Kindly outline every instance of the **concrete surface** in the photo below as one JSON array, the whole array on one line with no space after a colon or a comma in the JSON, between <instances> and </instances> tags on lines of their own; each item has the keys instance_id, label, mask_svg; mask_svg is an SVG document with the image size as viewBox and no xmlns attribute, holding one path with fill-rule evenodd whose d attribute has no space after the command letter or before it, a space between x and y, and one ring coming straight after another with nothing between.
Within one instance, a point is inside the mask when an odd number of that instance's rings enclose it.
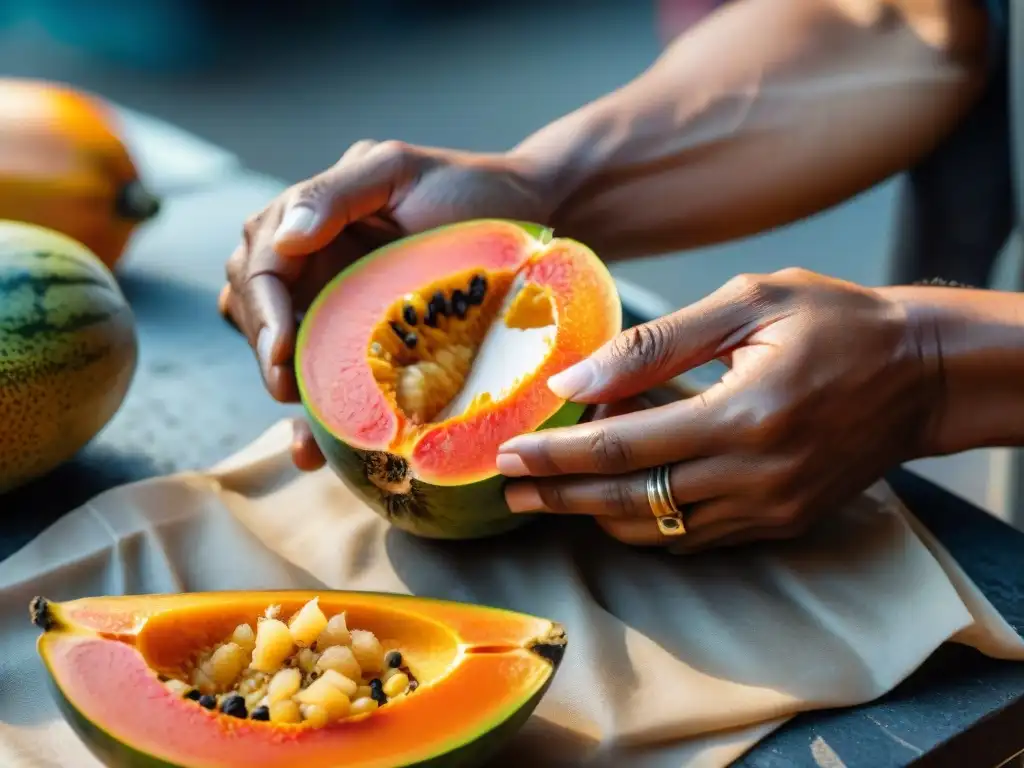
<instances>
[{"instance_id":1,"label":"concrete surface","mask_svg":"<svg viewBox=\"0 0 1024 768\"><path fill-rule=\"evenodd\" d=\"M191 76L157 76L104 66L52 42L32 26L11 27L0 39L0 74L56 78L94 90L135 110L164 118L234 153L252 169L292 182L331 164L352 141L367 137L486 150L504 149L537 127L634 77L658 55L659 45L650 3L596 1L512 4L477 12L464 9L451 18L431 21L425 14L405 23L384 23L380 16L358 20L336 13L308 30L231 42L231 55L213 71ZM617 273L656 293L670 307L683 305L709 292L738 272L772 270L793 264L871 285L884 282L896 179L826 213L772 233L682 255L640 261L616 267ZM1006 451L982 451L915 464L917 470L1005 519L1008 515L1006 492L1009 455ZM1010 250L999 282L1006 286L1019 253Z\"/></svg>"}]
</instances>

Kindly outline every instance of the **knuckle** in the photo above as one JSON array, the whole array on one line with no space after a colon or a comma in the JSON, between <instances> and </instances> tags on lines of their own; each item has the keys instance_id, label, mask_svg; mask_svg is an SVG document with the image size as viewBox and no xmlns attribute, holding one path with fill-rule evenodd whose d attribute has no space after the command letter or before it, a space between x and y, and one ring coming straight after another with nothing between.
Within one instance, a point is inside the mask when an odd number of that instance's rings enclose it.
<instances>
[{"instance_id":1,"label":"knuckle","mask_svg":"<svg viewBox=\"0 0 1024 768\"><path fill-rule=\"evenodd\" d=\"M266 208L247 217L243 224L242 233L247 244L260 228L266 217Z\"/></svg>"},{"instance_id":2,"label":"knuckle","mask_svg":"<svg viewBox=\"0 0 1024 768\"><path fill-rule=\"evenodd\" d=\"M626 482L613 481L605 484L602 495L605 506L612 509L621 511L625 517L633 517L637 516L637 506L635 494Z\"/></svg>"},{"instance_id":3,"label":"knuckle","mask_svg":"<svg viewBox=\"0 0 1024 768\"><path fill-rule=\"evenodd\" d=\"M393 139L384 141L373 147L373 152L382 165L398 170L404 167L411 154L411 147L407 143Z\"/></svg>"},{"instance_id":4,"label":"knuckle","mask_svg":"<svg viewBox=\"0 0 1024 768\"><path fill-rule=\"evenodd\" d=\"M750 399L734 409L728 418L731 432L736 435L741 445L760 451L775 449L789 438L793 427L794 419L793 410L784 399L763 392L759 397Z\"/></svg>"},{"instance_id":5,"label":"knuckle","mask_svg":"<svg viewBox=\"0 0 1024 768\"><path fill-rule=\"evenodd\" d=\"M768 309L783 302L789 294L788 289L784 282L778 278L778 273L771 275L748 273L743 273L732 278L726 285L726 291L735 301L760 310Z\"/></svg>"},{"instance_id":6,"label":"knuckle","mask_svg":"<svg viewBox=\"0 0 1024 768\"><path fill-rule=\"evenodd\" d=\"M665 324L660 322L650 322L635 326L621 333L612 344L611 354L616 363L632 366L659 366L665 363L670 352L671 336Z\"/></svg>"},{"instance_id":7,"label":"knuckle","mask_svg":"<svg viewBox=\"0 0 1024 768\"><path fill-rule=\"evenodd\" d=\"M760 274L752 273L740 273L729 279L724 286L727 291L733 294L741 296L755 295L761 291L765 282L765 276Z\"/></svg>"},{"instance_id":8,"label":"knuckle","mask_svg":"<svg viewBox=\"0 0 1024 768\"><path fill-rule=\"evenodd\" d=\"M303 203L310 206L318 207L330 200L333 195L334 179L334 174L326 172L312 177L294 186L287 196L289 204Z\"/></svg>"},{"instance_id":9,"label":"knuckle","mask_svg":"<svg viewBox=\"0 0 1024 768\"><path fill-rule=\"evenodd\" d=\"M351 156L361 154L373 148L378 142L372 139L362 139L353 143L338 160L336 165L341 163Z\"/></svg>"},{"instance_id":10,"label":"knuckle","mask_svg":"<svg viewBox=\"0 0 1024 768\"><path fill-rule=\"evenodd\" d=\"M791 266L780 269L774 272L773 276L786 281L804 281L813 276L813 272L803 267Z\"/></svg>"},{"instance_id":11,"label":"knuckle","mask_svg":"<svg viewBox=\"0 0 1024 768\"><path fill-rule=\"evenodd\" d=\"M601 428L595 428L588 437L585 448L593 458L595 468L601 473L621 473L631 466L632 458L632 451L628 443L618 435L608 430Z\"/></svg>"},{"instance_id":12,"label":"knuckle","mask_svg":"<svg viewBox=\"0 0 1024 768\"><path fill-rule=\"evenodd\" d=\"M558 483L538 483L538 492L543 503L550 510L563 512L572 511L572 500L564 487Z\"/></svg>"}]
</instances>

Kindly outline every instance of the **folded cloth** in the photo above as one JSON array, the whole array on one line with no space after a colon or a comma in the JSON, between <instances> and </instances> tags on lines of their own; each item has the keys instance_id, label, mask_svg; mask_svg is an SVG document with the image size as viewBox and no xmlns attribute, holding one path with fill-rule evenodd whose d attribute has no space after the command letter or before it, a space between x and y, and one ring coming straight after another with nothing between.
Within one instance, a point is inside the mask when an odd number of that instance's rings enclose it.
<instances>
[{"instance_id":1,"label":"folded cloth","mask_svg":"<svg viewBox=\"0 0 1024 768\"><path fill-rule=\"evenodd\" d=\"M206 472L181 474L139 482L108 491L65 517L0 566L0 764L8 768L86 768L98 765L59 717L46 688L26 609L36 593L61 601L85 595L230 589L323 588L393 591L501 606L558 620L568 628L569 648L549 694L497 763L512 766L590 765L647 768L727 765L798 711L860 704L890 691L946 640L968 644L995 658L1024 659L1024 643L930 533L879 483L834 516L834 523L805 540L696 556L632 549L607 538L589 519L543 519L510 536L472 543L419 540L395 530L354 497L329 470L302 475L289 462L290 425L282 421L235 456Z\"/></svg>"}]
</instances>

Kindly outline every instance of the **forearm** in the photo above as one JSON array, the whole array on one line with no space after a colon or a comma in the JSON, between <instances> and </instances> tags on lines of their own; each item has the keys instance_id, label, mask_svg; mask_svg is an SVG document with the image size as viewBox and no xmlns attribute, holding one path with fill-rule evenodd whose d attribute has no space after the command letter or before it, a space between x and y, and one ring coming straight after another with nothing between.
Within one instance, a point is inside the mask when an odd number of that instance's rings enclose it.
<instances>
[{"instance_id":1,"label":"forearm","mask_svg":"<svg viewBox=\"0 0 1024 768\"><path fill-rule=\"evenodd\" d=\"M566 235L579 236L611 260L705 245L779 226L828 207L905 168L936 145L966 112L983 81L986 25L983 11L969 0L735 0L678 39L650 69L628 85L539 130L511 152L535 164L553 187L556 204L552 223ZM912 6L915 14L908 23L893 6Z\"/></svg>"},{"instance_id":2,"label":"forearm","mask_svg":"<svg viewBox=\"0 0 1024 768\"><path fill-rule=\"evenodd\" d=\"M899 302L907 311L916 351L921 357L927 384L938 396L939 406L923 447L925 455L940 455L989 446L1024 446L1024 294L959 288L907 287L879 288L880 293Z\"/></svg>"}]
</instances>

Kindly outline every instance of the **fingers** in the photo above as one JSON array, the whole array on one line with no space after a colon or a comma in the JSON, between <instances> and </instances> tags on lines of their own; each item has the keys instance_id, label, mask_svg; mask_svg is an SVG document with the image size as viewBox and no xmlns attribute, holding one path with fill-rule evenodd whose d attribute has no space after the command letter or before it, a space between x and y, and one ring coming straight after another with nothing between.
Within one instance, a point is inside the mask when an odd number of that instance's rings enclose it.
<instances>
[{"instance_id":1,"label":"fingers","mask_svg":"<svg viewBox=\"0 0 1024 768\"><path fill-rule=\"evenodd\" d=\"M779 307L771 298L772 284L769 278L739 276L698 302L669 315L628 329L583 361L550 378L547 385L561 397L579 402L607 402L627 397L660 384L690 369L725 355L747 335L760 326Z\"/></svg>"},{"instance_id":2,"label":"fingers","mask_svg":"<svg viewBox=\"0 0 1024 768\"><path fill-rule=\"evenodd\" d=\"M303 471L316 471L325 465L326 460L315 441L308 422L296 418L293 422L293 436L291 446L290 445L293 462L297 468Z\"/></svg>"},{"instance_id":3,"label":"fingers","mask_svg":"<svg viewBox=\"0 0 1024 768\"><path fill-rule=\"evenodd\" d=\"M281 215L280 204L276 203L246 221L242 241L228 260L227 273L230 289L221 293L220 303L256 352L259 368L267 389L274 398L282 402L294 402L298 390L289 363L293 350L295 330L294 310L288 285L301 274L302 264L294 259L284 260L273 249L272 237Z\"/></svg>"},{"instance_id":4,"label":"fingers","mask_svg":"<svg viewBox=\"0 0 1024 768\"><path fill-rule=\"evenodd\" d=\"M394 203L393 195L417 173L415 151L401 142L390 141L381 143L361 142L353 146L335 166L295 186L288 196L281 222L274 235L273 248L283 256L304 255L327 246L348 224L376 213Z\"/></svg>"},{"instance_id":5,"label":"fingers","mask_svg":"<svg viewBox=\"0 0 1024 768\"><path fill-rule=\"evenodd\" d=\"M259 328L256 340L255 347L262 375L269 391L278 401L291 402L291 366L296 332L294 311L289 290L277 276L272 274L261 274L253 277L245 285L245 308L251 324Z\"/></svg>"},{"instance_id":6,"label":"fingers","mask_svg":"<svg viewBox=\"0 0 1024 768\"><path fill-rule=\"evenodd\" d=\"M235 330L244 333L244 319L235 319L242 317L242 309L229 283L225 283L218 297L218 310L225 320L229 322Z\"/></svg>"},{"instance_id":7,"label":"fingers","mask_svg":"<svg viewBox=\"0 0 1024 768\"><path fill-rule=\"evenodd\" d=\"M666 405L562 428L555 428L515 437L500 446L497 461L498 470L508 477L565 475L572 474L622 474L662 464L708 455L718 443L719 410L712 399L696 397Z\"/></svg>"},{"instance_id":8,"label":"fingers","mask_svg":"<svg viewBox=\"0 0 1024 768\"><path fill-rule=\"evenodd\" d=\"M218 298L219 309L246 337L256 353L266 388L278 401L291 402L297 399L297 387L291 365L294 351L296 312L293 290L314 256L332 244L347 224L385 209L414 168L415 151L397 142L378 143L367 141L354 144L334 167L289 189L284 195L245 223L242 241L227 263L228 286Z\"/></svg>"},{"instance_id":9,"label":"fingers","mask_svg":"<svg viewBox=\"0 0 1024 768\"><path fill-rule=\"evenodd\" d=\"M520 513L541 512L653 520L653 513L647 495L648 470L624 475L587 476L583 475L517 481L508 485L505 492L506 501L513 512ZM699 459L672 465L669 472L669 484L674 500L681 506L716 498L735 490L737 485L748 481L744 473L744 462L731 456L718 459Z\"/></svg>"}]
</instances>

